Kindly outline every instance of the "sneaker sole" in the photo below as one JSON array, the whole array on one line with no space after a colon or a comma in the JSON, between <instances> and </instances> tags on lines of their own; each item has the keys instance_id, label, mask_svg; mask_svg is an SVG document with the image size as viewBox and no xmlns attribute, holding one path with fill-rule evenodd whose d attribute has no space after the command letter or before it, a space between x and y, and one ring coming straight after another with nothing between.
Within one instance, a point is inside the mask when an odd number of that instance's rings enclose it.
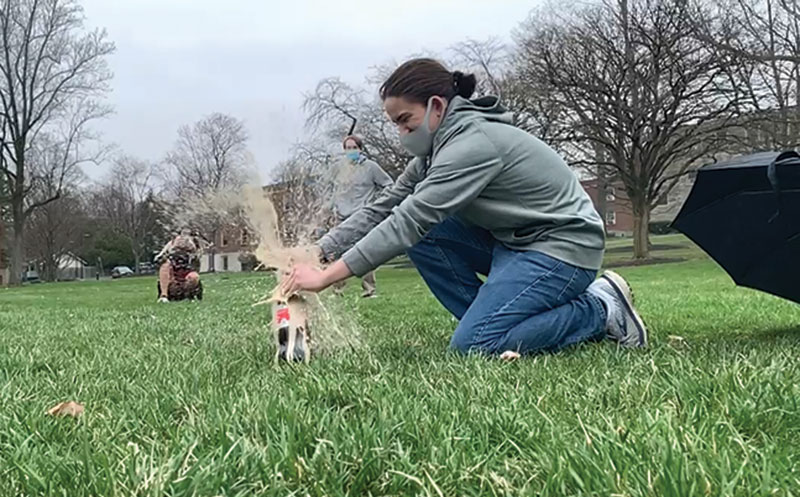
<instances>
[{"instance_id":1,"label":"sneaker sole","mask_svg":"<svg viewBox=\"0 0 800 497\"><path fill-rule=\"evenodd\" d=\"M633 304L635 304L635 295L630 286L624 278L616 272L608 270L609 271L604 271L601 277L610 283L617 293L621 293L621 295L624 299L629 301Z\"/></svg>"},{"instance_id":2,"label":"sneaker sole","mask_svg":"<svg viewBox=\"0 0 800 497\"><path fill-rule=\"evenodd\" d=\"M639 338L637 347L646 347L648 343L648 335L646 327L643 320L633 306L633 293L629 285L624 278L615 272L611 271L606 271L601 277L608 282L624 303L627 311L633 316L635 324L639 333Z\"/></svg>"}]
</instances>

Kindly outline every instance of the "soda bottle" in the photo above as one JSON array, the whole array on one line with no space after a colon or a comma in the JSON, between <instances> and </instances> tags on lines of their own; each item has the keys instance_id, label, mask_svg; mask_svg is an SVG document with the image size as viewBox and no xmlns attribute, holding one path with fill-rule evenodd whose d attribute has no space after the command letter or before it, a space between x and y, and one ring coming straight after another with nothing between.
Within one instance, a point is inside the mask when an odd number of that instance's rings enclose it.
<instances>
[{"instance_id":1,"label":"soda bottle","mask_svg":"<svg viewBox=\"0 0 800 497\"><path fill-rule=\"evenodd\" d=\"M290 326L290 320L289 307L283 302L281 302L276 305L274 319L275 325L278 329L278 352L279 358L286 360L286 354L288 343L288 337Z\"/></svg>"},{"instance_id":2,"label":"soda bottle","mask_svg":"<svg viewBox=\"0 0 800 497\"><path fill-rule=\"evenodd\" d=\"M275 309L275 324L278 329L278 355L281 360L288 360L287 356L289 333L296 332L296 341L294 349L293 360L297 362L303 361L305 357L305 352L302 341L303 337L301 333L291 329L290 320L290 313L288 305L284 302L279 302Z\"/></svg>"}]
</instances>

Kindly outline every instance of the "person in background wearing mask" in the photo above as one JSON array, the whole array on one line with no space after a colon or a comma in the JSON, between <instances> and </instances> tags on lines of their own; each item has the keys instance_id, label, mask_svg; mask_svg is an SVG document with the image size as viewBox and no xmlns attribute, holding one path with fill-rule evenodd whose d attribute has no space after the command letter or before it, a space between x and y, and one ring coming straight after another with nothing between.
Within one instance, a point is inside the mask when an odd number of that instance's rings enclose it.
<instances>
[{"instance_id":1,"label":"person in background wearing mask","mask_svg":"<svg viewBox=\"0 0 800 497\"><path fill-rule=\"evenodd\" d=\"M390 190L319 240L321 258L335 261L323 270L307 265L296 265L284 283L285 291L318 291L353 275L363 275L406 250L434 295L459 321L449 345L458 352L476 351L512 359L529 352L555 351L574 344L609 338L624 346L642 347L647 344L647 329L634 307L630 287L622 277L611 271L594 280L603 260L605 239L602 221L578 180L562 158L542 141L512 125L511 117L493 96L470 100L477 82L474 76L448 70L433 59L414 59L402 64L383 84L380 91L386 113L398 128L402 144L415 156Z\"/></svg>"},{"instance_id":2,"label":"person in background wearing mask","mask_svg":"<svg viewBox=\"0 0 800 497\"><path fill-rule=\"evenodd\" d=\"M333 207L336 225L341 224L363 207L375 200L385 189L392 186L393 180L376 162L367 158L363 151L363 142L361 138L352 135L346 137L343 141L343 147L345 155L345 164L340 170L336 179L333 200ZM362 276L362 297L369 298L376 296L376 280L374 271L369 271ZM335 286L338 292L344 286L344 282Z\"/></svg>"}]
</instances>

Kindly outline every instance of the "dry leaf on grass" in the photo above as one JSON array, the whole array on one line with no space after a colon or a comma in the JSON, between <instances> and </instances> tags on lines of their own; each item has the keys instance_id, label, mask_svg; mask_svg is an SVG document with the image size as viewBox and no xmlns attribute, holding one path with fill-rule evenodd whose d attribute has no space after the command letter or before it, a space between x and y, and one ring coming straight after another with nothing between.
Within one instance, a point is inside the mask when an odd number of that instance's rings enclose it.
<instances>
[{"instance_id":1,"label":"dry leaf on grass","mask_svg":"<svg viewBox=\"0 0 800 497\"><path fill-rule=\"evenodd\" d=\"M53 416L66 416L77 417L81 415L84 410L84 406L80 404L73 401L60 403L47 411L47 414Z\"/></svg>"},{"instance_id":2,"label":"dry leaf on grass","mask_svg":"<svg viewBox=\"0 0 800 497\"><path fill-rule=\"evenodd\" d=\"M673 335L668 336L669 343L672 347L677 348L681 348L688 347L688 344L684 337Z\"/></svg>"}]
</instances>

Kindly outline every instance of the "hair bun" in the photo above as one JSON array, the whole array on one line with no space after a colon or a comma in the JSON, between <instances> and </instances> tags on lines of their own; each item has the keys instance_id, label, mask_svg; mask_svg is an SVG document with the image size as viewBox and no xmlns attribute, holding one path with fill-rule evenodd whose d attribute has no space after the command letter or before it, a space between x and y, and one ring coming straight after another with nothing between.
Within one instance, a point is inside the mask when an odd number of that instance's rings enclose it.
<instances>
[{"instance_id":1,"label":"hair bun","mask_svg":"<svg viewBox=\"0 0 800 497\"><path fill-rule=\"evenodd\" d=\"M475 90L477 82L476 77L472 74L465 74L460 71L453 71L453 86L456 94L464 98L470 98L473 94Z\"/></svg>"}]
</instances>

